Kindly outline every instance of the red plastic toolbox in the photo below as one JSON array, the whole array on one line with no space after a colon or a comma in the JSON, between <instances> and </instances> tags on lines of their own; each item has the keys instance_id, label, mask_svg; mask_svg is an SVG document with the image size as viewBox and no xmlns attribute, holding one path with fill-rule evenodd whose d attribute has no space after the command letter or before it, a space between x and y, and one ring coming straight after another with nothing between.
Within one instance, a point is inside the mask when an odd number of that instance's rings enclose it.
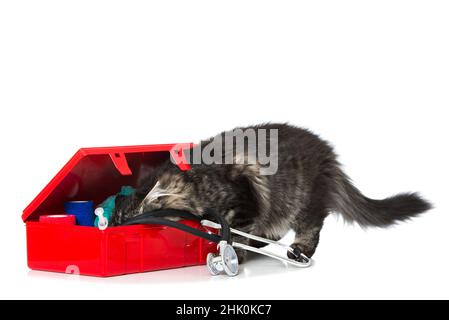
<instances>
[{"instance_id":1,"label":"red plastic toolbox","mask_svg":"<svg viewBox=\"0 0 449 320\"><path fill-rule=\"evenodd\" d=\"M142 167L155 166L169 158L171 153L182 170L187 170L188 166L179 152L173 152L173 144L156 145L80 149L30 204L23 212L22 218L26 225L28 266L32 269L104 277L201 264L205 264L207 253L216 251L216 244L170 227L153 225L142 225L110 227L103 231L98 228L63 224L51 224L39 222L39 215L64 214L64 201L93 200L96 205L112 194L117 193L123 185L135 186ZM182 221L186 224L204 230L196 221Z\"/></svg>"}]
</instances>

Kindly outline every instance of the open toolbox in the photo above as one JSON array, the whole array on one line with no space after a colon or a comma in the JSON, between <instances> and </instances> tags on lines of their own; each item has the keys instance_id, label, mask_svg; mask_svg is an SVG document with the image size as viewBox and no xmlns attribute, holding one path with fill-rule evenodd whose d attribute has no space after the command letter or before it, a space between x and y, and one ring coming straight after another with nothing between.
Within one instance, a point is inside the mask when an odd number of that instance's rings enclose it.
<instances>
[{"instance_id":1,"label":"open toolbox","mask_svg":"<svg viewBox=\"0 0 449 320\"><path fill-rule=\"evenodd\" d=\"M80 149L27 207L23 213L22 218L26 225L28 265L30 269L104 277L172 268L205 264L208 253L217 251L217 247L215 243L179 230L165 226L155 225L139 225L110 227L102 231L95 227L39 222L39 217L45 215L57 215L64 214L64 203L68 201L91 200L97 205L110 195L119 192L121 185L136 186L141 168L155 166L166 160L171 156L182 170L188 170L189 166L184 160L181 150L174 151L174 144ZM181 222L190 226L206 231L198 222L187 220Z\"/></svg>"}]
</instances>

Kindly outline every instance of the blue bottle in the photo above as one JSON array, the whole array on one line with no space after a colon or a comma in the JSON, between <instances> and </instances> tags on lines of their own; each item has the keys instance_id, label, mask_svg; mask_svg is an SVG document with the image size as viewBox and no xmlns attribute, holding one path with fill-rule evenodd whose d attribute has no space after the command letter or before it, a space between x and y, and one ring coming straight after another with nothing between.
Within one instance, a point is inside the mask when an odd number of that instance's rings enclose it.
<instances>
[{"instance_id":1,"label":"blue bottle","mask_svg":"<svg viewBox=\"0 0 449 320\"><path fill-rule=\"evenodd\" d=\"M65 203L64 206L65 213L75 215L77 224L83 226L94 226L95 215L94 214L94 205L93 201L71 201Z\"/></svg>"}]
</instances>

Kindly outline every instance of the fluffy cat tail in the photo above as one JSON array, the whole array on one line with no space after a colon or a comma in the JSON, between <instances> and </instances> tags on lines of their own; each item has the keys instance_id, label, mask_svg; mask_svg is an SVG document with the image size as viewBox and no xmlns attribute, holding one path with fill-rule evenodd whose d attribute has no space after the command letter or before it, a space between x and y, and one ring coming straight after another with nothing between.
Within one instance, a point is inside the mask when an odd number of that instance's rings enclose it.
<instances>
[{"instance_id":1,"label":"fluffy cat tail","mask_svg":"<svg viewBox=\"0 0 449 320\"><path fill-rule=\"evenodd\" d=\"M380 227L386 227L394 224L397 222L404 221L416 216L432 208L432 205L416 193L403 193L381 200L376 200L366 197L354 186L350 180L344 173L340 172L337 183L333 200L333 209L342 214L346 221L356 222L363 227L373 226Z\"/></svg>"}]
</instances>

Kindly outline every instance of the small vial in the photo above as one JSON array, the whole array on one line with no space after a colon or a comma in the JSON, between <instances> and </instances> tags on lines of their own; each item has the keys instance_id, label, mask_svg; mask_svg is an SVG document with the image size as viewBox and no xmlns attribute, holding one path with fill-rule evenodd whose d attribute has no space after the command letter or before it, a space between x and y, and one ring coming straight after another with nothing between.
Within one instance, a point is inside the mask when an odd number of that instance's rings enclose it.
<instances>
[{"instance_id":1,"label":"small vial","mask_svg":"<svg viewBox=\"0 0 449 320\"><path fill-rule=\"evenodd\" d=\"M102 207L98 207L94 212L97 217L98 215L99 220L98 221L98 228L101 230L105 230L108 226L108 220L105 216L104 218L104 210Z\"/></svg>"}]
</instances>

